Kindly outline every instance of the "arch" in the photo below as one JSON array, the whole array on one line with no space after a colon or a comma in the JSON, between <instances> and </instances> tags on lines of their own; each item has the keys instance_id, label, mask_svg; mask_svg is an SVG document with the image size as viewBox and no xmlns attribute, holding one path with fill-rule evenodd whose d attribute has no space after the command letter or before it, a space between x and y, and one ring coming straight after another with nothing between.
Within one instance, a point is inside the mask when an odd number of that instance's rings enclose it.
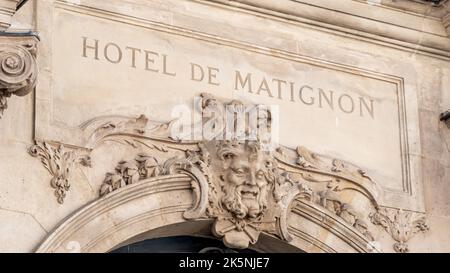
<instances>
[{"instance_id":1,"label":"arch","mask_svg":"<svg viewBox=\"0 0 450 273\"><path fill-rule=\"evenodd\" d=\"M185 174L171 174L143 180L138 183L121 188L84 206L60 224L42 243L35 252L107 252L127 243L152 237L164 236L169 233L180 235L212 236L210 231L212 223L211 219L188 220L183 216L184 212L193 207L197 201L191 187L192 178ZM293 248L284 252L295 250L308 252L366 252L370 243L365 237L349 224L315 204L302 200L296 200L293 205L288 216L288 229L293 239L289 242L282 242ZM285 250L271 248L279 240L276 236L266 233L262 233L256 247L269 252Z\"/></svg>"}]
</instances>

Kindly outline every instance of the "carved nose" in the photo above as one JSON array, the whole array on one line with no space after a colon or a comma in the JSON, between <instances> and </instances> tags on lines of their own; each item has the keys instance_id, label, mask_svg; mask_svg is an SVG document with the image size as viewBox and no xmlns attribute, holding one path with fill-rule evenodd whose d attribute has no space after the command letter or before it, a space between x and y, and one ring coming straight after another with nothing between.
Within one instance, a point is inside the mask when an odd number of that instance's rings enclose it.
<instances>
[{"instance_id":1,"label":"carved nose","mask_svg":"<svg viewBox=\"0 0 450 273\"><path fill-rule=\"evenodd\" d=\"M249 185L253 186L256 185L256 180L254 175L249 175L248 179L246 179L246 184Z\"/></svg>"}]
</instances>

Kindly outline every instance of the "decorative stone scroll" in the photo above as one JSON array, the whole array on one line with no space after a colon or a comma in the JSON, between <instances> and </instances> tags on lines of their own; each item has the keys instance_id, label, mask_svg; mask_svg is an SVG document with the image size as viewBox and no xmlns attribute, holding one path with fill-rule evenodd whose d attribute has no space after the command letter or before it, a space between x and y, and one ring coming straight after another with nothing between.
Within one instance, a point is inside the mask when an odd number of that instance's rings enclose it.
<instances>
[{"instance_id":1,"label":"decorative stone scroll","mask_svg":"<svg viewBox=\"0 0 450 273\"><path fill-rule=\"evenodd\" d=\"M393 247L396 252L404 253L409 252L409 249L407 243L414 235L420 232L425 232L429 230L426 220L424 215L397 209L391 209L385 208L374 213L370 214L370 218L373 224L382 226L391 236L396 242Z\"/></svg>"},{"instance_id":2,"label":"decorative stone scroll","mask_svg":"<svg viewBox=\"0 0 450 273\"><path fill-rule=\"evenodd\" d=\"M36 53L37 38L34 36L25 36L16 35L12 36L0 36L0 119L7 107L7 99L13 95L20 96L24 96L30 93L34 88L36 81L37 74Z\"/></svg>"},{"instance_id":3,"label":"decorative stone scroll","mask_svg":"<svg viewBox=\"0 0 450 273\"><path fill-rule=\"evenodd\" d=\"M333 215L369 241L373 240L366 221L369 212L356 209L353 203L364 204L373 211L377 210L378 187L365 172L349 163L316 154L303 147L293 149L277 145L273 147L269 145L271 116L270 111L263 112L256 121L256 127L243 129L250 135L256 131L257 138L250 139L239 139L239 132L230 133L230 139L212 138L200 140L174 137L171 132L177 121L156 124L143 116L119 123L103 122L99 118L83 125L86 135L86 141L91 149L103 141L112 141L141 148L134 158L125 159L119 162L114 170L106 173L103 183L99 190L99 195L103 197L129 185L155 177L181 173L186 174L192 178L192 188L195 198L193 206L183 214L185 219L214 219L212 233L223 241L227 247L241 249L257 242L261 232L269 233L289 242L292 237L289 231L289 216L292 208L296 202L306 202ZM223 103L208 94L202 94L198 110L203 114L201 124L210 124L219 137L226 129L226 109L239 110L252 108L236 100L229 103ZM149 151L143 153L142 149Z\"/></svg>"}]
</instances>

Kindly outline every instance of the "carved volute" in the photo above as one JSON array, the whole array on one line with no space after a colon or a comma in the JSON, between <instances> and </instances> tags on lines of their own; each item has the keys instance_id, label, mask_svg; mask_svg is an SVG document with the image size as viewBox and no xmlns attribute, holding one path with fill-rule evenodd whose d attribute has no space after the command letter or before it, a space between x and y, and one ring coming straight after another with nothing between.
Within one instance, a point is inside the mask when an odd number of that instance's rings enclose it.
<instances>
[{"instance_id":1,"label":"carved volute","mask_svg":"<svg viewBox=\"0 0 450 273\"><path fill-rule=\"evenodd\" d=\"M37 77L37 72L36 56L38 39L36 36L27 34L22 35L16 34L6 34L0 34L0 118L8 106L7 101L11 96L24 96L30 93L34 88Z\"/></svg>"}]
</instances>

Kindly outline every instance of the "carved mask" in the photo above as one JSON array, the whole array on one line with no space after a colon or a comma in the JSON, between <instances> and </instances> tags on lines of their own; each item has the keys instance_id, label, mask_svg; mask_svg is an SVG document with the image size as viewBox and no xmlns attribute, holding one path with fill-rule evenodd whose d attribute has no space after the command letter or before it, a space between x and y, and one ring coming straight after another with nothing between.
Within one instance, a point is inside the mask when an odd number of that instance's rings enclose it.
<instances>
[{"instance_id":1,"label":"carved mask","mask_svg":"<svg viewBox=\"0 0 450 273\"><path fill-rule=\"evenodd\" d=\"M263 214L267 208L269 190L273 187L270 172L270 158L255 145L246 143L235 146L224 145L219 152L219 156L223 158L224 166L224 170L221 176L221 182L222 194L221 202L223 207L239 219L250 218L257 218Z\"/></svg>"}]
</instances>

